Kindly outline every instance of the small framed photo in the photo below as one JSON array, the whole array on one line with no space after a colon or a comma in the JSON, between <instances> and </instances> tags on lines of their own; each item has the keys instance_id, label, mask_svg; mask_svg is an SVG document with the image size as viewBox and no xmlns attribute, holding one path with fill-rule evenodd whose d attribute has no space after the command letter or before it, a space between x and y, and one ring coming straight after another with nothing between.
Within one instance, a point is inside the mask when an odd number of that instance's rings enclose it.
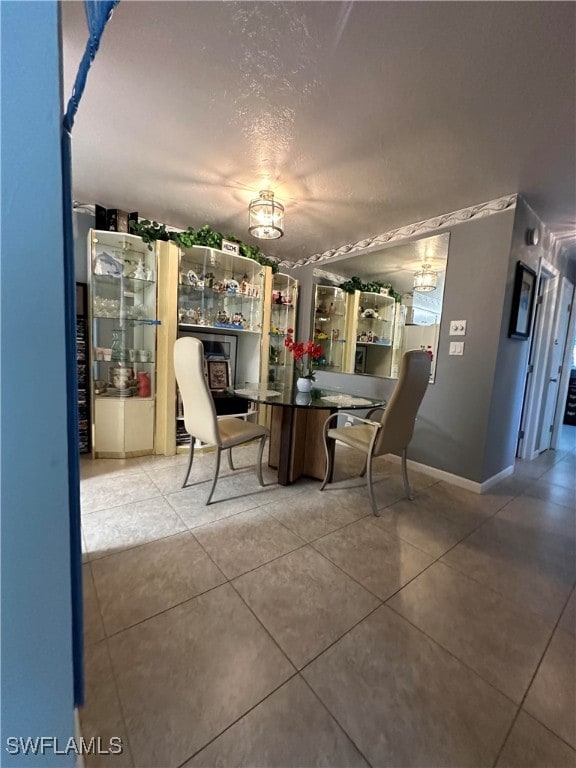
<instances>
[{"instance_id":1,"label":"small framed photo","mask_svg":"<svg viewBox=\"0 0 576 768\"><path fill-rule=\"evenodd\" d=\"M367 348L364 346L357 346L355 352L355 360L354 373L366 373L366 356Z\"/></svg>"},{"instance_id":2,"label":"small framed photo","mask_svg":"<svg viewBox=\"0 0 576 768\"><path fill-rule=\"evenodd\" d=\"M230 385L228 362L220 360L207 360L207 364L208 384L210 389L216 391L223 391L229 389Z\"/></svg>"},{"instance_id":3,"label":"small framed photo","mask_svg":"<svg viewBox=\"0 0 576 768\"><path fill-rule=\"evenodd\" d=\"M537 275L535 271L520 261L518 261L516 267L509 331L508 334L509 338L524 340L528 339L530 335L533 310L535 298L537 281Z\"/></svg>"}]
</instances>

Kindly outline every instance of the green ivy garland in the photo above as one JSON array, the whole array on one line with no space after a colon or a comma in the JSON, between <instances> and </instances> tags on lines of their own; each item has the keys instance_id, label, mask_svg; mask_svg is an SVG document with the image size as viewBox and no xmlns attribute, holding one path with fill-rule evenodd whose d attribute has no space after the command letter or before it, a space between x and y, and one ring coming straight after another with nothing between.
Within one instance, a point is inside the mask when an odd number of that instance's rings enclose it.
<instances>
[{"instance_id":1,"label":"green ivy garland","mask_svg":"<svg viewBox=\"0 0 576 768\"><path fill-rule=\"evenodd\" d=\"M264 266L270 267L275 275L279 270L278 264L262 254L259 247L247 245L232 235L225 236L211 229L207 224L196 231L191 226L182 231L168 231L165 225L154 221L144 219L138 222L130 221L130 231L141 238L152 250L152 243L158 240L163 241L172 241L182 248L189 248L195 245L204 246L221 250L223 238L239 245L240 255L251 259Z\"/></svg>"},{"instance_id":2,"label":"green ivy garland","mask_svg":"<svg viewBox=\"0 0 576 768\"><path fill-rule=\"evenodd\" d=\"M357 290L363 292L370 292L379 293L381 288L388 289L388 295L393 298L397 302L401 301L402 295L394 290L390 283L383 283L378 281L364 282L359 276L353 276L353 277L339 286L341 288L348 293L353 293Z\"/></svg>"}]
</instances>

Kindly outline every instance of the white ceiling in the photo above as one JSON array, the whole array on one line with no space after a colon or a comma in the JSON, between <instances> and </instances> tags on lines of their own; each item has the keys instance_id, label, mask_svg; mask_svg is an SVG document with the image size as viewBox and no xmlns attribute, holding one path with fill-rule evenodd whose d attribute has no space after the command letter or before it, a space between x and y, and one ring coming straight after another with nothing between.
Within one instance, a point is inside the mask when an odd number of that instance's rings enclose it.
<instances>
[{"instance_id":1,"label":"white ceiling","mask_svg":"<svg viewBox=\"0 0 576 768\"><path fill-rule=\"evenodd\" d=\"M576 75L576 4L569 2L141 2L122 0L106 28L73 129L74 198L120 208L179 227L208 225L261 246L266 254L293 261L398 227L519 191L554 234L576 250ZM271 188L286 208L285 237L276 241L257 241L247 233L247 204L262 188ZM83 3L66 1L63 5L64 96L68 98L87 37Z\"/></svg>"}]
</instances>

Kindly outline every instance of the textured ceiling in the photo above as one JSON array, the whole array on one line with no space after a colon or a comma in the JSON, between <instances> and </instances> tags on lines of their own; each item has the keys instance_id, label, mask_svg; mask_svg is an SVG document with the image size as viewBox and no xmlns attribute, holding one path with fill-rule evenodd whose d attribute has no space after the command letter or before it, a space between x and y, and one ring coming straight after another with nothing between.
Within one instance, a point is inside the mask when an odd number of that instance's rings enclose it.
<instances>
[{"instance_id":1,"label":"textured ceiling","mask_svg":"<svg viewBox=\"0 0 576 768\"><path fill-rule=\"evenodd\" d=\"M268 255L295 260L420 220L519 191L554 234L570 244L576 229L575 147L576 105L576 4L548 2L138 2L122 0L108 24L82 100L73 132L74 199L131 210L177 227L209 225L261 246ZM285 237L276 241L257 241L247 233L247 204L262 188L271 188L286 208ZM82 2L64 2L63 7L64 95L67 100L87 36Z\"/></svg>"}]
</instances>

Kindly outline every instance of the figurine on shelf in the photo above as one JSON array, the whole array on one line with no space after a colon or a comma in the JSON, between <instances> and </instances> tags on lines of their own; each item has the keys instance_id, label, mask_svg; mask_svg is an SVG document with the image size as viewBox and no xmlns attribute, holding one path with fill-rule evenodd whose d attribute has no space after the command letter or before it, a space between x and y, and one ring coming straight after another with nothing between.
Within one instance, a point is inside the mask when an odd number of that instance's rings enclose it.
<instances>
[{"instance_id":1,"label":"figurine on shelf","mask_svg":"<svg viewBox=\"0 0 576 768\"><path fill-rule=\"evenodd\" d=\"M234 279L230 279L225 281L226 292L230 294L236 294L240 287L238 282Z\"/></svg>"},{"instance_id":2,"label":"figurine on shelf","mask_svg":"<svg viewBox=\"0 0 576 768\"><path fill-rule=\"evenodd\" d=\"M233 315L232 324L234 325L243 328L245 320L242 314L243 313L236 313Z\"/></svg>"},{"instance_id":3,"label":"figurine on shelf","mask_svg":"<svg viewBox=\"0 0 576 768\"><path fill-rule=\"evenodd\" d=\"M218 311L216 322L221 323L229 323L229 319L228 316L225 311L222 310Z\"/></svg>"},{"instance_id":4,"label":"figurine on shelf","mask_svg":"<svg viewBox=\"0 0 576 768\"><path fill-rule=\"evenodd\" d=\"M283 304L283 297L281 292L279 291L278 290L276 298L274 299L274 303L279 305Z\"/></svg>"},{"instance_id":5,"label":"figurine on shelf","mask_svg":"<svg viewBox=\"0 0 576 768\"><path fill-rule=\"evenodd\" d=\"M132 275L133 278L140 280L145 280L147 277L147 271L145 267L142 259L139 259L135 270Z\"/></svg>"},{"instance_id":6,"label":"figurine on shelf","mask_svg":"<svg viewBox=\"0 0 576 768\"><path fill-rule=\"evenodd\" d=\"M376 310L372 309L367 309L363 311L361 316L364 318L375 319L379 318L378 317Z\"/></svg>"},{"instance_id":7,"label":"figurine on shelf","mask_svg":"<svg viewBox=\"0 0 576 768\"><path fill-rule=\"evenodd\" d=\"M240 293L246 295L248 291L248 277L247 273L244 273L241 284L240 285Z\"/></svg>"}]
</instances>

